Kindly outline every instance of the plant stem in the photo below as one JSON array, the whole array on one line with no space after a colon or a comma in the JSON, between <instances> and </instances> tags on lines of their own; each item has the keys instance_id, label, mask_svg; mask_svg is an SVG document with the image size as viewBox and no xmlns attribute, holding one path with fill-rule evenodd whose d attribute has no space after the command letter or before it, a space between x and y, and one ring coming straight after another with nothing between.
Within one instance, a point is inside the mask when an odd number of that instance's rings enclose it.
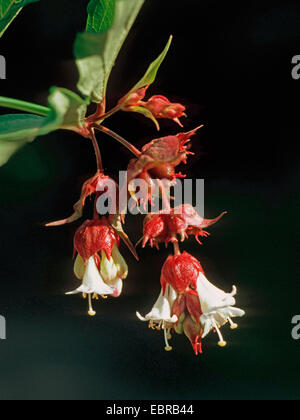
<instances>
[{"instance_id":1,"label":"plant stem","mask_svg":"<svg viewBox=\"0 0 300 420\"><path fill-rule=\"evenodd\" d=\"M101 125L94 124L92 127L110 136L116 140L129 150L137 157L141 156L141 152L130 143L119 135L111 130Z\"/></svg>"},{"instance_id":2,"label":"plant stem","mask_svg":"<svg viewBox=\"0 0 300 420\"><path fill-rule=\"evenodd\" d=\"M102 159L100 150L95 134L93 128L90 133L90 137L92 141L95 152L97 164L97 168L99 172L103 172L103 170Z\"/></svg>"},{"instance_id":3,"label":"plant stem","mask_svg":"<svg viewBox=\"0 0 300 420\"><path fill-rule=\"evenodd\" d=\"M173 242L174 252L175 255L181 255L181 253L179 245L178 240L177 240Z\"/></svg>"},{"instance_id":4,"label":"plant stem","mask_svg":"<svg viewBox=\"0 0 300 420\"><path fill-rule=\"evenodd\" d=\"M110 117L116 113L121 109L119 105L116 106L106 113L100 116L99 120L95 122L97 122L99 124L101 124L105 119Z\"/></svg>"},{"instance_id":5,"label":"plant stem","mask_svg":"<svg viewBox=\"0 0 300 420\"><path fill-rule=\"evenodd\" d=\"M97 108L95 113L86 118L86 121L89 122L94 122L105 114L106 102L106 100L103 100L102 103L97 104Z\"/></svg>"},{"instance_id":6,"label":"plant stem","mask_svg":"<svg viewBox=\"0 0 300 420\"><path fill-rule=\"evenodd\" d=\"M24 101L0 96L0 106L3 107L27 112L36 114L38 115L47 117L51 111L49 108L29 102Z\"/></svg>"},{"instance_id":7,"label":"plant stem","mask_svg":"<svg viewBox=\"0 0 300 420\"><path fill-rule=\"evenodd\" d=\"M160 188L162 200L163 207L162 210L164 213L165 214L170 214L171 212L170 200L169 199L166 193L164 183L162 180L158 180L158 183Z\"/></svg>"}]
</instances>

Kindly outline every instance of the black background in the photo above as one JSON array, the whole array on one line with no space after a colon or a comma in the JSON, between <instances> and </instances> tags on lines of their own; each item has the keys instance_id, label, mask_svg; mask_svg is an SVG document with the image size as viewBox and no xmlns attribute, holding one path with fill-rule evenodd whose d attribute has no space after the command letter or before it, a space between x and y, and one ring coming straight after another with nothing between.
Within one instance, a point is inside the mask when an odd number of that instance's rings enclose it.
<instances>
[{"instance_id":1,"label":"black background","mask_svg":"<svg viewBox=\"0 0 300 420\"><path fill-rule=\"evenodd\" d=\"M238 286L238 306L246 310L247 316L240 320L240 329L232 333L226 326L223 331L229 347L220 350L213 334L204 340L204 356L195 357L185 336L174 336L172 353L165 353L161 335L150 330L136 319L135 310L147 313L159 293L160 269L169 251L140 250L141 263L137 264L126 249L122 248L131 269L122 298L98 303L98 316L90 320L86 314L86 303L78 297L65 297L64 293L77 287L72 270L72 237L78 224L46 230L42 223L65 217L70 214L83 182L96 171L91 143L71 133L57 132L41 138L23 149L0 170L1 264L0 313L7 318L7 341L0 341L0 399L296 399L300 397L299 343L291 338L291 318L300 312L300 290L296 262L299 203L298 177L299 173L299 116L300 82L291 79L292 57L300 53L300 4L295 1L253 1L236 4L221 1L177 0L147 0L121 53L110 82L109 105L113 105L132 86L162 49L170 34L174 34L174 43L150 93L167 95L171 100L186 103L188 110L187 131L204 122L205 128L193 141L193 150L198 154L191 158L186 170L189 177L205 179L205 205L207 217L214 217L225 209L229 212L225 219L211 229L212 236L200 248L191 240L185 244L186 250L199 257L210 281L229 292L233 283ZM72 59L72 46L76 33L84 28L86 16L83 2L71 0L43 0L26 8L0 41L0 53L7 58L7 81L0 81L0 94L45 104L49 87L55 85L75 89L78 75ZM139 147L158 135L151 123L139 116L124 114L112 117L106 124ZM109 138L99 135L106 171L114 177L127 166L130 154ZM126 228L134 242L141 236L142 218L129 217ZM177 133L178 129L171 121L162 122L162 134Z\"/></svg>"}]
</instances>

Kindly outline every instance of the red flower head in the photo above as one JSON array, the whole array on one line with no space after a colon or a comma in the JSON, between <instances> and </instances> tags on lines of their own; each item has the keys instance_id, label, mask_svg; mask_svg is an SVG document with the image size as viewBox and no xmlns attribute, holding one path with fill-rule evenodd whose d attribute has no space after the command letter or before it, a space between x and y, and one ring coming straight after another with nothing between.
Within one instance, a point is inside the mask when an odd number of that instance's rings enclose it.
<instances>
[{"instance_id":1,"label":"red flower head","mask_svg":"<svg viewBox=\"0 0 300 420\"><path fill-rule=\"evenodd\" d=\"M223 212L221 215L214 219L205 219L201 217L193 206L189 204L181 205L171 210L170 214L163 214L164 210L157 214L150 214L145 219L144 226L143 246L144 248L149 240L151 247L155 246L158 247L160 242L165 242L166 244L171 241L177 241L177 235L180 235L182 241L190 235L195 235L197 241L201 244L198 236L207 236L210 234L202 229L204 229L214 224L220 220L226 212Z\"/></svg>"},{"instance_id":2,"label":"red flower head","mask_svg":"<svg viewBox=\"0 0 300 420\"><path fill-rule=\"evenodd\" d=\"M186 107L179 103L172 103L165 97L160 95L156 95L149 99L148 102L144 103L143 106L150 111L155 118L161 118L172 119L182 127L183 127L179 119L180 118L187 115L185 113Z\"/></svg>"},{"instance_id":3,"label":"red flower head","mask_svg":"<svg viewBox=\"0 0 300 420\"><path fill-rule=\"evenodd\" d=\"M100 251L104 251L105 254L108 260L110 260L112 255L114 244L119 245L119 237L115 231L104 217L100 220L87 220L77 231L74 238L74 247L75 249L83 259L86 263L92 256L96 256Z\"/></svg>"},{"instance_id":4,"label":"red flower head","mask_svg":"<svg viewBox=\"0 0 300 420\"><path fill-rule=\"evenodd\" d=\"M181 255L170 255L166 261L162 269L161 280L161 284L164 292L168 283L178 294L182 294L189 289L196 290L197 288L197 282L199 275L199 273L203 271L202 267L199 261L191 255L184 251Z\"/></svg>"},{"instance_id":5,"label":"red flower head","mask_svg":"<svg viewBox=\"0 0 300 420\"><path fill-rule=\"evenodd\" d=\"M187 144L195 134L200 127L187 133L181 133L175 136L169 136L154 140L144 146L140 155L137 159L133 159L129 164L128 169L128 183L137 178L145 180L151 189L153 179L165 180L173 181L178 177L182 177L182 174L176 174L175 168L181 163L186 163L188 155L193 153L188 150ZM146 201L151 199L151 192L149 192L149 196L144 198Z\"/></svg>"}]
</instances>

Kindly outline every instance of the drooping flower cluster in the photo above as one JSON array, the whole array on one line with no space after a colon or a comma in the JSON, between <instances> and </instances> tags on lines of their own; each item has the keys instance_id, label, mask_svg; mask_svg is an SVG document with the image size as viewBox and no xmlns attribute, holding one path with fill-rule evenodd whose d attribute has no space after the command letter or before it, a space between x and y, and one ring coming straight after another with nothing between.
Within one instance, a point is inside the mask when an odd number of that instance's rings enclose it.
<instances>
[{"instance_id":1,"label":"drooping flower cluster","mask_svg":"<svg viewBox=\"0 0 300 420\"><path fill-rule=\"evenodd\" d=\"M166 349L168 351L172 350L168 340L170 339L172 330L179 334L185 333L192 345L196 355L202 352L202 341L212 330L218 334L218 345L223 348L227 344L224 340L220 330L228 322L232 330L238 327L231 318L244 316L244 311L234 307L236 302L234 297L237 291L234 285L231 293L226 293L209 282L199 261L187 252L179 253L177 223L173 223L175 227L173 231L170 221L174 216L174 211L172 214L161 218L161 214L153 217L154 223L150 227L148 219L144 227L144 246L149 239L156 245L160 242L168 242L170 237L174 244L175 254L168 257L162 269L161 278L162 291L158 300L149 314L144 317L137 313L138 318L144 321L149 321L150 327L164 330ZM223 216L213 220L207 220L199 218L200 223L195 228L201 229L200 224L207 226L212 225ZM180 238L185 239L185 233L190 227L186 220L181 226L186 226ZM177 216L180 221L185 220L185 207L182 214ZM197 220L196 212L189 208L189 214L194 214L192 220ZM159 231L159 236L155 235Z\"/></svg>"},{"instance_id":2,"label":"drooping flower cluster","mask_svg":"<svg viewBox=\"0 0 300 420\"><path fill-rule=\"evenodd\" d=\"M148 205L161 199L163 206L161 211L153 211L145 217L141 242L144 248L148 244L159 249L160 244L173 245L175 253L168 257L161 271L161 292L151 311L144 316L137 312L138 319L149 322L150 329L164 331L165 347L167 351L173 350L170 344L173 332L186 335L190 341L196 355L202 352L202 340L212 331L217 334L219 346L224 347L226 343L221 332L221 327L228 323L233 330L237 327L232 318L244 316L244 311L235 307L235 297L237 290L234 285L231 293L226 293L209 282L199 261L189 253L180 251L179 244L193 235L200 245L200 238L208 237L209 233L205 230L216 223L224 216L224 212L214 219L204 219L191 204L184 203L174 208L169 189L181 178L186 177L176 168L181 164L187 164L188 157L193 154L190 149L190 141L202 126L190 131L155 139L145 145L141 151L118 134L103 126L103 122L118 111L135 112L151 119L159 130L158 119L169 119L183 127L180 118L185 116L186 107L179 103L173 103L163 95L156 95L145 101L146 94L171 44L172 36L164 51L150 66L142 80L119 101L116 107L106 112L106 98L98 104L95 114L85 118L80 127L74 130L92 141L97 161L97 173L84 183L79 200L74 206L74 213L67 218L47 225L58 226L73 222L82 217L87 199L94 196L94 218L85 221L76 231L74 239L74 273L81 284L67 295L81 294L88 299L88 312L91 317L96 314L91 301L110 296L117 298L122 294L124 280L128 277L128 267L119 250L120 238L124 241L134 256L138 259L137 252L123 229L125 214L121 197L124 191L126 198L131 197L136 204L145 208L148 214ZM105 133L119 142L132 152L135 158L130 161L127 170L127 184L122 187L104 173L100 149L95 134L95 130ZM109 214L101 211L97 204L103 197L110 202ZM136 181L142 181L145 188L137 192ZM116 191L120 192L120 197L116 196Z\"/></svg>"}]
</instances>

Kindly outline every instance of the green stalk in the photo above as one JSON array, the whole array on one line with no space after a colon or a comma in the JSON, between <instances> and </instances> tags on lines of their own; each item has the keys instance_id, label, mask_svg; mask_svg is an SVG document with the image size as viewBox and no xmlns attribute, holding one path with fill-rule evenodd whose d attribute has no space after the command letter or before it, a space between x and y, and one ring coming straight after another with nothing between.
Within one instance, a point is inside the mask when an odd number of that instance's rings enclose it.
<instances>
[{"instance_id":1,"label":"green stalk","mask_svg":"<svg viewBox=\"0 0 300 420\"><path fill-rule=\"evenodd\" d=\"M0 96L0 106L3 107L31 113L47 117L51 111L49 108L29 102L24 101Z\"/></svg>"}]
</instances>

